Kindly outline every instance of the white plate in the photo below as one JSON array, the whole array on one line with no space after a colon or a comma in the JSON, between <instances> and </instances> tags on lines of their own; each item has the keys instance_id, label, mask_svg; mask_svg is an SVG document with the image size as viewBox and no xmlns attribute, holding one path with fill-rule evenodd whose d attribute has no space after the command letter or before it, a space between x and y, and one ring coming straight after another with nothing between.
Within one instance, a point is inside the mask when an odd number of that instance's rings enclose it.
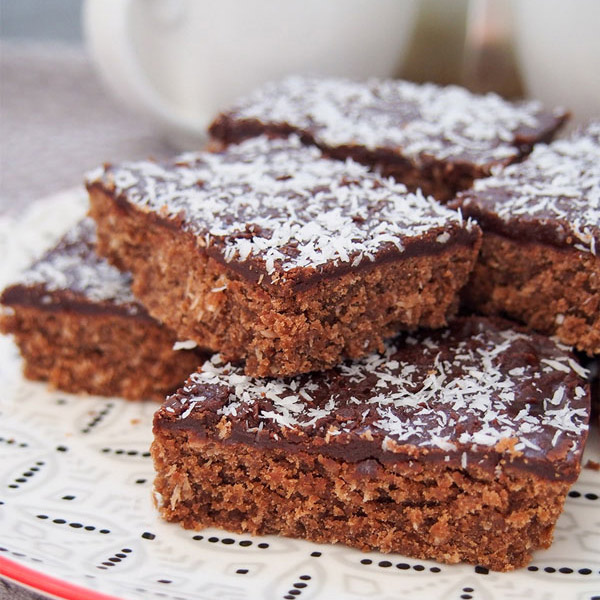
<instances>
[{"instance_id":1,"label":"white plate","mask_svg":"<svg viewBox=\"0 0 600 600\"><path fill-rule=\"evenodd\" d=\"M464 565L451 566L394 555L366 554L340 546L319 545L280 537L257 538L213 529L195 533L160 521L152 504L152 465L148 450L151 439L151 417L157 405L49 391L44 385L22 380L18 353L10 340L2 338L0 346L0 574L63 598L99 598L97 592L125 599L163 598L167 600L324 599L346 600L439 599L489 600L512 598L535 600L600 598L600 472L584 469L572 490L556 528L554 545L548 550L536 553L530 567L504 575ZM4 263L3 281L83 212L81 192L70 192L36 206L18 223L0 222L0 250L10 259ZM600 460L599 434L593 429L584 460Z\"/></svg>"}]
</instances>

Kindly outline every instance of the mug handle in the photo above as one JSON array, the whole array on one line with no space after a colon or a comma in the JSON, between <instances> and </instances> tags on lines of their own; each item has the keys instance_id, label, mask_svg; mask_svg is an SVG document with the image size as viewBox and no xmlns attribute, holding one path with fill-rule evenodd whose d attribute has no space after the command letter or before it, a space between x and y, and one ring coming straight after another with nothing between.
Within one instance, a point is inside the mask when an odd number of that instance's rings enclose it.
<instances>
[{"instance_id":1,"label":"mug handle","mask_svg":"<svg viewBox=\"0 0 600 600\"><path fill-rule=\"evenodd\" d=\"M83 11L83 26L87 45L104 81L117 96L132 108L141 109L170 130L174 130L180 133L197 137L206 137L206 127L208 119L202 121L178 116L159 94L145 75L137 60L131 40L131 16L133 5L140 0L86 0Z\"/></svg>"}]
</instances>

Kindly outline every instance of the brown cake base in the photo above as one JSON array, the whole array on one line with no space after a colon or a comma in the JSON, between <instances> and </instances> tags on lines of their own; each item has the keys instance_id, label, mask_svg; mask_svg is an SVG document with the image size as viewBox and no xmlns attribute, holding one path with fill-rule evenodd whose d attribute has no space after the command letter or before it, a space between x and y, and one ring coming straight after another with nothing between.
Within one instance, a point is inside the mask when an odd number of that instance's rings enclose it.
<instances>
[{"instance_id":1,"label":"brown cake base","mask_svg":"<svg viewBox=\"0 0 600 600\"><path fill-rule=\"evenodd\" d=\"M133 273L133 291L151 314L178 334L179 338L200 341L203 346L220 352L226 360L246 360L246 374L260 376L293 374L329 368L344 358L355 358L381 348L383 339L401 330L409 330L419 327L441 327L456 310L458 292L467 280L479 245L478 241L442 246L437 253L376 264L367 268L351 269L336 277L321 277L315 282L300 288L285 285L266 287L203 253L192 235L160 223L157 218L117 202L97 186L90 188L91 214L98 224L98 247L100 253L119 266Z\"/></svg>"},{"instance_id":2,"label":"brown cake base","mask_svg":"<svg viewBox=\"0 0 600 600\"><path fill-rule=\"evenodd\" d=\"M449 563L465 562L482 565L494 570L505 571L526 565L535 549L551 545L553 527L562 509L569 482L544 480L531 473L504 470L498 477L470 467L468 472L438 463L400 462L383 467L375 460L352 463L306 452L290 453L276 449L259 449L239 444L225 444L203 440L187 432L166 430L155 425L155 440L151 449L158 474L154 486L162 497L160 512L166 520L180 522L185 528L198 529L213 526L231 531L255 534L276 534L328 543L337 542L364 550L378 550Z\"/></svg>"},{"instance_id":3,"label":"brown cake base","mask_svg":"<svg viewBox=\"0 0 600 600\"><path fill-rule=\"evenodd\" d=\"M480 254L469 283L464 290L467 304L470 308L486 315L503 315L520 321L532 328L543 333L557 336L559 340L591 355L600 353L600 257L571 248L560 248L535 242L531 243L516 241L494 233L485 232Z\"/></svg>"},{"instance_id":4,"label":"brown cake base","mask_svg":"<svg viewBox=\"0 0 600 600\"><path fill-rule=\"evenodd\" d=\"M132 400L151 399L162 401L167 393L177 388L203 360L196 352L185 350L175 352L172 348L175 341L171 333L149 319L143 319L114 314L85 314L67 311L47 311L27 306L13 306L10 312L0 316L0 331L14 335L24 360L24 375L29 379L47 381L55 388L74 393L83 392L106 396L118 396Z\"/></svg>"}]
</instances>

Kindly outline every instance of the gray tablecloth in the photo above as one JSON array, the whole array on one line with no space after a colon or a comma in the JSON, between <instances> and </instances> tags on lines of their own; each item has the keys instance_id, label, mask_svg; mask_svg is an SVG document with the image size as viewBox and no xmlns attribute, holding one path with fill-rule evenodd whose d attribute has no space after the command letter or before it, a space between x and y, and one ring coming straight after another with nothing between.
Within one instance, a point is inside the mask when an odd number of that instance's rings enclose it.
<instances>
[{"instance_id":1,"label":"gray tablecloth","mask_svg":"<svg viewBox=\"0 0 600 600\"><path fill-rule=\"evenodd\" d=\"M81 183L83 173L103 162L152 156L160 158L174 151L148 121L118 105L109 95L99 80L83 47L51 43L36 44L2 41L0 45L0 213L18 214L29 203L36 199Z\"/></svg>"}]
</instances>

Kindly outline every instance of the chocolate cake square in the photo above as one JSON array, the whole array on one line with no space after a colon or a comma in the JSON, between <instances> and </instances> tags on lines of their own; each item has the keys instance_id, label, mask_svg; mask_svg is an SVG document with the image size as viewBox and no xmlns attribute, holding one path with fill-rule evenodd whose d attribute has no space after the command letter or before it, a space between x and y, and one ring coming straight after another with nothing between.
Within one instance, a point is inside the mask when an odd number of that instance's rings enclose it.
<instances>
[{"instance_id":1,"label":"chocolate cake square","mask_svg":"<svg viewBox=\"0 0 600 600\"><path fill-rule=\"evenodd\" d=\"M484 231L484 240L478 261L465 292L467 304L472 309L488 315L504 315L516 319L541 332L558 336L561 341L591 355L600 354L600 212L600 121L588 124L568 138L537 147L526 161L499 171L486 180L477 181L472 190L462 193L451 205L462 210L463 214L476 219Z\"/></svg>"},{"instance_id":2,"label":"chocolate cake square","mask_svg":"<svg viewBox=\"0 0 600 600\"><path fill-rule=\"evenodd\" d=\"M289 375L332 367L346 357L357 358L382 347L383 339L401 330L443 326L456 309L458 291L465 284L479 249L481 233L476 225L419 193L408 193L404 186L370 172L366 167L350 160L343 162L325 159L317 148L303 146L297 137L286 139L255 138L221 152L189 154L165 165L146 161L106 167L88 177L92 216L98 224L99 252L133 274L133 291L151 314L172 328L181 339L192 339L234 361L244 360L247 374L265 376Z\"/></svg>"},{"instance_id":3,"label":"chocolate cake square","mask_svg":"<svg viewBox=\"0 0 600 600\"><path fill-rule=\"evenodd\" d=\"M276 136L297 133L307 144L315 144L331 157L342 159L352 158L404 183L412 190L419 188L445 202L459 191L469 188L474 179L487 176L495 165L504 165L520 160L529 153L535 143L550 140L569 115L563 110L546 111L537 101L511 103L494 94L477 95L457 86L441 87L430 83L420 84L398 80L353 81L340 78L322 78L293 76L263 86L218 116L208 130L215 146L228 145L261 134Z\"/></svg>"},{"instance_id":4,"label":"chocolate cake square","mask_svg":"<svg viewBox=\"0 0 600 600\"><path fill-rule=\"evenodd\" d=\"M402 335L386 344L385 352L342 364L328 371L281 379L254 379L215 356L155 413L152 453L157 474L155 484L160 514L193 530L213 526L232 531L290 536L326 543L338 542L361 549L393 552L450 563L462 561L505 571L526 565L535 549L548 547L568 489L578 476L589 420L589 393L584 371L565 347L546 337L513 329L506 321L462 317L443 330Z\"/></svg>"},{"instance_id":5,"label":"chocolate cake square","mask_svg":"<svg viewBox=\"0 0 600 600\"><path fill-rule=\"evenodd\" d=\"M24 359L24 374L28 379L48 381L55 388L74 393L85 392L93 394L122 397L134 400L147 398L162 401L167 394L177 389L185 379L208 356L196 350L173 350L176 336L150 316L131 293L131 276L120 272L104 259L98 258L94 251L96 239L94 222L88 218L80 222L51 249L22 274L20 281L6 288L0 297L3 310L0 316L0 330L6 334L13 334Z\"/></svg>"}]
</instances>

